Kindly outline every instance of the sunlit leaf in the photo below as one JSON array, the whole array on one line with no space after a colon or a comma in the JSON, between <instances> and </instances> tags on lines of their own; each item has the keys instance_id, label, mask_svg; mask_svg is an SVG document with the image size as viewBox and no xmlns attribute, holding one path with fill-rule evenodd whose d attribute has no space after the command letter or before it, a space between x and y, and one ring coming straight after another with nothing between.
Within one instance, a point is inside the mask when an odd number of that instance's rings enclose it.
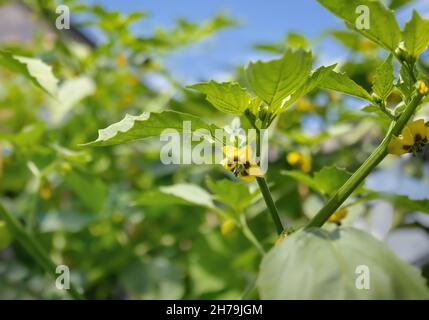
<instances>
[{"instance_id":1,"label":"sunlit leaf","mask_svg":"<svg viewBox=\"0 0 429 320\"><path fill-rule=\"evenodd\" d=\"M422 52L426 50L429 45L429 20L421 18L417 11L413 11L412 19L406 23L403 32L403 38L405 46L409 54L413 56L414 58L418 58Z\"/></svg>"},{"instance_id":2,"label":"sunlit leaf","mask_svg":"<svg viewBox=\"0 0 429 320\"><path fill-rule=\"evenodd\" d=\"M195 131L199 129L207 129L211 136L214 136L214 131L217 127L213 125L209 125L196 116L191 115L174 111L164 111L159 113L153 113L145 112L138 116L134 116L127 114L124 119L104 129L99 130L99 136L95 141L85 144L85 146L105 146L119 144L151 137L158 136L166 129L173 129L178 130L180 134L184 127L184 122L188 120L191 124L191 130Z\"/></svg>"},{"instance_id":3,"label":"sunlit leaf","mask_svg":"<svg viewBox=\"0 0 429 320\"><path fill-rule=\"evenodd\" d=\"M234 82L230 82L218 83L214 81L209 81L188 86L186 87L200 91L206 95L207 99L214 107L223 112L233 114L241 114L248 108L251 96L249 94L245 89L241 88L239 84Z\"/></svg>"},{"instance_id":4,"label":"sunlit leaf","mask_svg":"<svg viewBox=\"0 0 429 320\"><path fill-rule=\"evenodd\" d=\"M42 61L38 59L14 55L12 53L0 50L0 64L14 72L18 73L22 75L33 82L36 86L40 88L52 96L55 96L57 92L58 79L53 75L51 67L47 65Z\"/></svg>"},{"instance_id":5,"label":"sunlit leaf","mask_svg":"<svg viewBox=\"0 0 429 320\"><path fill-rule=\"evenodd\" d=\"M389 96L393 89L394 74L393 73L394 71L392 63L392 55L390 55L384 63L383 63L377 68L373 88L373 90L376 95L383 100L386 100L388 96Z\"/></svg>"},{"instance_id":6,"label":"sunlit leaf","mask_svg":"<svg viewBox=\"0 0 429 320\"><path fill-rule=\"evenodd\" d=\"M348 26L385 48L393 52L398 45L401 39L401 31L394 15L393 11L385 7L380 1L364 0L316 0L322 5L337 16L344 20ZM360 25L360 17L367 12L369 13L369 23L368 27ZM358 9L366 9L362 11Z\"/></svg>"},{"instance_id":7,"label":"sunlit leaf","mask_svg":"<svg viewBox=\"0 0 429 320\"><path fill-rule=\"evenodd\" d=\"M279 59L264 62L260 61L250 63L246 70L247 79L250 86L254 93L275 109L282 106L290 95L301 86L302 86L310 74L312 60L311 53L301 49L296 51L289 50Z\"/></svg>"},{"instance_id":8,"label":"sunlit leaf","mask_svg":"<svg viewBox=\"0 0 429 320\"><path fill-rule=\"evenodd\" d=\"M338 73L334 71L330 71L328 75L324 77L324 81L319 82L319 86L322 88L336 91L341 92L345 94L361 98L370 101L372 101L371 95L363 88L351 79L344 73Z\"/></svg>"}]
</instances>

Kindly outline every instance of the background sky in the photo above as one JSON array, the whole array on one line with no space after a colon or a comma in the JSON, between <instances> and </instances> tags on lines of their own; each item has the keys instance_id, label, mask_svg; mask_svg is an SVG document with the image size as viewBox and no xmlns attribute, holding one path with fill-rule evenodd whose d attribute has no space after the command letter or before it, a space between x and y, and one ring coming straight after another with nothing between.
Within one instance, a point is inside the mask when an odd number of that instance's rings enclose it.
<instances>
[{"instance_id":1,"label":"background sky","mask_svg":"<svg viewBox=\"0 0 429 320\"><path fill-rule=\"evenodd\" d=\"M321 33L326 29L343 27L342 22L327 11L314 0L266 0L262 1L240 0L96 0L86 0L87 2L101 4L110 9L119 10L123 12L131 12L137 10L146 11L151 15L134 25L134 32L141 34L149 34L157 27L172 27L177 17L183 17L192 21L201 22L220 12L226 13L240 22L240 26L226 29L215 36L201 43L178 51L168 57L167 66L179 80L186 84L210 78L223 81L233 70L235 66L245 64L250 60L267 58L267 53L258 52L251 47L256 43L268 43L282 40L286 33L292 31L301 33L315 42L312 46L313 50L318 50L319 58L325 63L339 60L345 53L330 39L324 39L322 45L318 45ZM429 0L421 0L399 13L399 18L401 25L410 17L412 8L418 8L421 13L429 12Z\"/></svg>"}]
</instances>

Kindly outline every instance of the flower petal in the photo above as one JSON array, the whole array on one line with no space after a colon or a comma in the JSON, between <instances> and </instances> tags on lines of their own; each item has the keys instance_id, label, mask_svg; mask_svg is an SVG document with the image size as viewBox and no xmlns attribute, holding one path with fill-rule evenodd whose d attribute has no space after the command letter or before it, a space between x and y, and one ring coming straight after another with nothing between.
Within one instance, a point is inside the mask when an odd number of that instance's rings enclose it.
<instances>
[{"instance_id":1,"label":"flower petal","mask_svg":"<svg viewBox=\"0 0 429 320\"><path fill-rule=\"evenodd\" d=\"M409 152L402 147L404 146L403 139L401 138L397 138L399 137L394 136L390 142L388 148L388 153L390 154L397 155L401 155L406 153Z\"/></svg>"},{"instance_id":2,"label":"flower petal","mask_svg":"<svg viewBox=\"0 0 429 320\"><path fill-rule=\"evenodd\" d=\"M409 124L408 127L410 130L414 138L418 135L423 139L426 135L426 128L425 123L423 119L419 119Z\"/></svg>"}]
</instances>

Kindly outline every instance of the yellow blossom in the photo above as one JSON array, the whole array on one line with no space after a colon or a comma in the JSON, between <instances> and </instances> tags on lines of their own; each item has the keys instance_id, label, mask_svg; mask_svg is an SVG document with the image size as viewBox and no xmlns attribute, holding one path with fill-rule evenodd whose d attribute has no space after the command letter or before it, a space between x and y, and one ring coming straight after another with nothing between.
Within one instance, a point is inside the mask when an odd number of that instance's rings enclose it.
<instances>
[{"instance_id":1,"label":"yellow blossom","mask_svg":"<svg viewBox=\"0 0 429 320\"><path fill-rule=\"evenodd\" d=\"M305 173L307 173L311 171L312 163L310 156L307 155L303 153L295 151L294 151L287 153L286 159L289 164L294 167Z\"/></svg>"},{"instance_id":2,"label":"yellow blossom","mask_svg":"<svg viewBox=\"0 0 429 320\"><path fill-rule=\"evenodd\" d=\"M417 85L418 89L418 91L421 95L425 95L429 93L429 88L428 84L427 84L423 81L419 80L421 81L418 81Z\"/></svg>"},{"instance_id":3,"label":"yellow blossom","mask_svg":"<svg viewBox=\"0 0 429 320\"><path fill-rule=\"evenodd\" d=\"M252 150L250 146L246 146L239 149L235 147L231 146L226 146L222 149L225 156L221 163L225 169L233 173L237 177L244 181L249 182L254 181L255 177L262 177L263 174L259 167L252 157Z\"/></svg>"},{"instance_id":4,"label":"yellow blossom","mask_svg":"<svg viewBox=\"0 0 429 320\"><path fill-rule=\"evenodd\" d=\"M339 225L341 224L341 220L345 218L347 216L348 212L349 211L345 208L341 208L337 210L329 217L328 222L333 223L337 223L335 224Z\"/></svg>"},{"instance_id":5,"label":"yellow blossom","mask_svg":"<svg viewBox=\"0 0 429 320\"><path fill-rule=\"evenodd\" d=\"M115 58L115 61L117 65L117 66L122 67L124 67L127 63L127 59L126 55L121 53L122 54L118 54Z\"/></svg>"},{"instance_id":6,"label":"yellow blossom","mask_svg":"<svg viewBox=\"0 0 429 320\"><path fill-rule=\"evenodd\" d=\"M305 98L300 98L296 103L296 109L301 112L315 112L316 110L316 108L314 104L309 100Z\"/></svg>"},{"instance_id":7,"label":"yellow blossom","mask_svg":"<svg viewBox=\"0 0 429 320\"><path fill-rule=\"evenodd\" d=\"M429 128L425 126L425 123L423 119L419 119L408 124L402 131L399 137L394 136L390 142L388 148L388 153L396 155L401 155L407 153L411 153L415 154L420 151L429 141Z\"/></svg>"},{"instance_id":8,"label":"yellow blossom","mask_svg":"<svg viewBox=\"0 0 429 320\"><path fill-rule=\"evenodd\" d=\"M221 233L222 235L226 235L230 233L235 227L235 221L232 219L228 219L224 221L221 226Z\"/></svg>"}]
</instances>

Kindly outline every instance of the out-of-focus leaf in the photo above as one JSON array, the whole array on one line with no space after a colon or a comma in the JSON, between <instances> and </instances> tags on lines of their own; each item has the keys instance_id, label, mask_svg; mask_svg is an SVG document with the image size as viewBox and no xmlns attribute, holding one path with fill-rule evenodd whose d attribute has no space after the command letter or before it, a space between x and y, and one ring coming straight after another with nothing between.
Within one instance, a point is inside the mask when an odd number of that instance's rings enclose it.
<instances>
[{"instance_id":1,"label":"out-of-focus leaf","mask_svg":"<svg viewBox=\"0 0 429 320\"><path fill-rule=\"evenodd\" d=\"M369 194L364 197L365 201L376 200L382 200L391 203L394 207L412 211L418 211L426 213L429 213L429 199L423 199L419 200L411 199L407 196L403 195L392 194L373 191L369 189Z\"/></svg>"},{"instance_id":2,"label":"out-of-focus leaf","mask_svg":"<svg viewBox=\"0 0 429 320\"><path fill-rule=\"evenodd\" d=\"M215 207L212 200L212 196L202 188L197 185L183 183L170 186L165 186L155 190L147 191L135 198L134 203L136 205L164 207L164 206L179 205L195 206L196 205L208 208L213 208Z\"/></svg>"},{"instance_id":3,"label":"out-of-focus leaf","mask_svg":"<svg viewBox=\"0 0 429 320\"><path fill-rule=\"evenodd\" d=\"M246 70L247 79L250 86L254 93L265 101L268 105L272 106L275 110L283 105L288 97L296 90L303 85L310 74L312 59L311 53L300 49L295 51L287 50L282 58L265 62L259 61L250 63Z\"/></svg>"},{"instance_id":4,"label":"out-of-focus leaf","mask_svg":"<svg viewBox=\"0 0 429 320\"><path fill-rule=\"evenodd\" d=\"M13 239L13 237L7 226L6 222L2 220L0 220L0 251L7 247L12 241Z\"/></svg>"},{"instance_id":5,"label":"out-of-focus leaf","mask_svg":"<svg viewBox=\"0 0 429 320\"><path fill-rule=\"evenodd\" d=\"M120 281L127 290L127 291L131 293L133 298L138 299L181 299L184 293L184 282L180 270L176 267L168 260L164 258L156 258L149 261L138 261L131 264L123 270L120 276Z\"/></svg>"},{"instance_id":6,"label":"out-of-focus leaf","mask_svg":"<svg viewBox=\"0 0 429 320\"><path fill-rule=\"evenodd\" d=\"M249 94L245 89L241 88L239 84L235 82L230 82L218 83L214 81L209 81L188 86L186 87L197 90L205 94L207 99L214 107L223 112L233 114L242 114L246 109L249 105L250 99L251 98Z\"/></svg>"},{"instance_id":7,"label":"out-of-focus leaf","mask_svg":"<svg viewBox=\"0 0 429 320\"><path fill-rule=\"evenodd\" d=\"M390 55L385 62L384 62L377 68L373 88L373 90L376 95L383 100L386 100L388 96L389 96L393 89L394 73L392 62L392 55Z\"/></svg>"},{"instance_id":8,"label":"out-of-focus leaf","mask_svg":"<svg viewBox=\"0 0 429 320\"><path fill-rule=\"evenodd\" d=\"M331 232L322 229L315 228L296 232L288 237L270 251L263 260L257 282L261 299L429 299L429 293L424 280L418 271L395 256L388 247L365 232L350 228L339 228ZM367 275L369 289L359 289L358 285L362 285Z\"/></svg>"},{"instance_id":9,"label":"out-of-focus leaf","mask_svg":"<svg viewBox=\"0 0 429 320\"><path fill-rule=\"evenodd\" d=\"M92 177L87 177L82 174L72 171L65 176L65 182L73 191L79 198L86 207L87 209L91 210L95 213L99 212L103 207L107 198L107 188L105 184L100 180L96 178Z\"/></svg>"},{"instance_id":10,"label":"out-of-focus leaf","mask_svg":"<svg viewBox=\"0 0 429 320\"><path fill-rule=\"evenodd\" d=\"M249 187L244 184L231 181L226 179L214 181L208 177L207 184L210 190L214 195L214 199L223 203L229 206L238 212L239 212L249 206L255 198L255 194L250 192Z\"/></svg>"},{"instance_id":11,"label":"out-of-focus leaf","mask_svg":"<svg viewBox=\"0 0 429 320\"><path fill-rule=\"evenodd\" d=\"M390 3L389 8L393 10L400 9L400 8L412 3L413 2L416 0L391 0Z\"/></svg>"},{"instance_id":12,"label":"out-of-focus leaf","mask_svg":"<svg viewBox=\"0 0 429 320\"><path fill-rule=\"evenodd\" d=\"M52 74L52 68L44 63L44 62L38 59L14 55L8 52L0 50L0 64L14 72L16 72L22 75L33 82L36 86L40 88L52 96L56 96L58 88L57 89L58 79Z\"/></svg>"},{"instance_id":13,"label":"out-of-focus leaf","mask_svg":"<svg viewBox=\"0 0 429 320\"><path fill-rule=\"evenodd\" d=\"M282 171L282 174L289 176L305 184L314 190L320 193L325 195L329 195L333 193L339 189L348 179L351 175L350 173L342 169L332 166L324 167L319 171L314 173L313 177L310 176L298 171Z\"/></svg>"},{"instance_id":14,"label":"out-of-focus leaf","mask_svg":"<svg viewBox=\"0 0 429 320\"><path fill-rule=\"evenodd\" d=\"M87 227L90 223L94 221L94 215L89 215L77 214L74 212L69 212L65 213L63 212L59 213L53 212L55 213L49 213L43 216L40 223L40 228L41 232L54 232L58 231L69 232L78 232Z\"/></svg>"},{"instance_id":15,"label":"out-of-focus leaf","mask_svg":"<svg viewBox=\"0 0 429 320\"><path fill-rule=\"evenodd\" d=\"M289 32L291 33L288 33L286 41L287 45L294 48L298 48L307 49L309 46L309 44L305 37L301 34L293 32Z\"/></svg>"},{"instance_id":16,"label":"out-of-focus leaf","mask_svg":"<svg viewBox=\"0 0 429 320\"><path fill-rule=\"evenodd\" d=\"M287 171L285 170L281 172L284 175L291 177L297 181L302 183L313 189L313 190L317 192L322 193L320 188L311 176L301 172L302 171L297 171L293 170Z\"/></svg>"},{"instance_id":17,"label":"out-of-focus leaf","mask_svg":"<svg viewBox=\"0 0 429 320\"><path fill-rule=\"evenodd\" d=\"M212 196L206 191L202 188L196 185L192 184L187 184L183 183L181 184L176 184L176 185L160 187L160 191L166 194L175 196L183 199L189 202L203 206L211 208L215 207L212 201Z\"/></svg>"},{"instance_id":18,"label":"out-of-focus leaf","mask_svg":"<svg viewBox=\"0 0 429 320\"><path fill-rule=\"evenodd\" d=\"M183 125L185 121L191 121L191 129L193 132L197 130L205 129L211 137L214 137L214 131L217 127L213 125L209 125L203 121L198 117L192 115L174 111L164 111L159 113L152 112L154 113L145 112L139 116L134 116L127 114L124 119L104 129L99 130L99 137L94 141L86 144L83 146L105 146L119 144L151 137L158 136L166 129L173 129L178 130L180 134L183 129Z\"/></svg>"},{"instance_id":19,"label":"out-of-focus leaf","mask_svg":"<svg viewBox=\"0 0 429 320\"><path fill-rule=\"evenodd\" d=\"M340 0L316 0L323 6L337 16L344 20L349 27L355 30L386 49L392 52L396 49L401 39L401 32L393 11L387 8L380 1L364 0L350 0L346 1ZM361 11L357 11L358 8L363 8L364 5L368 10L369 16L369 28L362 27L358 25L360 17L363 13Z\"/></svg>"},{"instance_id":20,"label":"out-of-focus leaf","mask_svg":"<svg viewBox=\"0 0 429 320\"><path fill-rule=\"evenodd\" d=\"M403 32L403 38L405 46L409 54L415 58L418 58L422 52L426 50L429 45L429 20L421 18L417 11L413 11L412 19L406 23Z\"/></svg>"},{"instance_id":21,"label":"out-of-focus leaf","mask_svg":"<svg viewBox=\"0 0 429 320\"><path fill-rule=\"evenodd\" d=\"M371 95L363 88L351 79L344 73L338 73L334 71L330 71L329 74L324 77L324 80L319 83L319 86L322 88L336 91L341 92L345 94L361 98L371 102L372 100Z\"/></svg>"},{"instance_id":22,"label":"out-of-focus leaf","mask_svg":"<svg viewBox=\"0 0 429 320\"><path fill-rule=\"evenodd\" d=\"M79 102L86 97L92 95L95 90L95 85L91 78L83 76L73 79L69 80L65 82L59 87L58 91L58 95L57 99L52 99L50 102L49 107L52 118L53 123L57 124L62 121L65 115Z\"/></svg>"}]
</instances>

